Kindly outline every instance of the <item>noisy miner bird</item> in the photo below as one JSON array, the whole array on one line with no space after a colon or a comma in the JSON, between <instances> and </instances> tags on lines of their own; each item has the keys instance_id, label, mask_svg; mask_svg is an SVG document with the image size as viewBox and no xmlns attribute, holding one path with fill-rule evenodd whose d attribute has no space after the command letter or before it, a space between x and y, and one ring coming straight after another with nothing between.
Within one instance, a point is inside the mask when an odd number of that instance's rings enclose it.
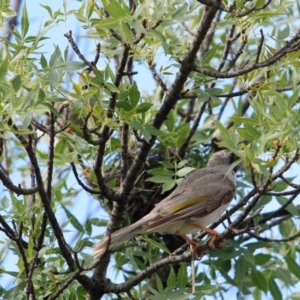
<instances>
[{"instance_id":1,"label":"noisy miner bird","mask_svg":"<svg viewBox=\"0 0 300 300\"><path fill-rule=\"evenodd\" d=\"M151 212L138 221L131 225L114 232L95 245L93 255L96 259L109 250L138 235L147 234L155 232L162 234L175 234L180 236L190 244L193 250L194 257L198 257L197 252L198 244L185 235L201 230L207 232L212 236L208 245L213 249L215 240L219 233L206 227L220 217L226 209L234 196L236 192L236 173L241 164L234 167L232 171L229 171L230 166L237 158L234 154L227 150L223 150L213 154L209 160L206 168L199 169L188 175L174 191L167 197L157 204Z\"/></svg>"}]
</instances>

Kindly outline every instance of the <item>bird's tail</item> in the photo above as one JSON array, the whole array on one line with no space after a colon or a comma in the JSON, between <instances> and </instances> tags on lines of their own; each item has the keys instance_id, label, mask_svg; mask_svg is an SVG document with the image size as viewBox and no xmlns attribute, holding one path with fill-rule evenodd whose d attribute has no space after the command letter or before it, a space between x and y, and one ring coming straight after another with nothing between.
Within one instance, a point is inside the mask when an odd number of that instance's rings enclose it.
<instances>
[{"instance_id":1,"label":"bird's tail","mask_svg":"<svg viewBox=\"0 0 300 300\"><path fill-rule=\"evenodd\" d=\"M109 236L104 237L99 243L95 244L93 254L94 258L97 258L101 256L107 251L112 249L141 233L141 226L143 222L142 219L137 222L119 230L114 232Z\"/></svg>"}]
</instances>

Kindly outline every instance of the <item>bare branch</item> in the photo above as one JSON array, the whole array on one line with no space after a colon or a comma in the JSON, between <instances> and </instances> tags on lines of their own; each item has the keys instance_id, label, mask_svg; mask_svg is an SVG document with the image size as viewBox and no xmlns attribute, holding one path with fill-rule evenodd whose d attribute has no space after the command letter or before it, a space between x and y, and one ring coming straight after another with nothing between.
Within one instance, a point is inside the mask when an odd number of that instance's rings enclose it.
<instances>
[{"instance_id":1,"label":"bare branch","mask_svg":"<svg viewBox=\"0 0 300 300\"><path fill-rule=\"evenodd\" d=\"M20 184L19 186L15 186L2 170L0 168L0 179L5 187L18 195L31 195L36 193L39 191L39 187L37 186L31 188L25 189L20 187Z\"/></svg>"}]
</instances>

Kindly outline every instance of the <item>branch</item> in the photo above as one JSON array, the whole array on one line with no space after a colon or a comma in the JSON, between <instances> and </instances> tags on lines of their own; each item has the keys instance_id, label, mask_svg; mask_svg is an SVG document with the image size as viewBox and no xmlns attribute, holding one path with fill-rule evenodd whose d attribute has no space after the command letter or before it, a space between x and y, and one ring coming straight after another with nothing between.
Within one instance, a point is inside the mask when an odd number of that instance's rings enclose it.
<instances>
[{"instance_id":1,"label":"branch","mask_svg":"<svg viewBox=\"0 0 300 300\"><path fill-rule=\"evenodd\" d=\"M60 287L49 299L49 300L53 300L58 298L61 294L73 281L77 279L79 274L80 274L81 270L79 269L77 270L76 270L74 274L67 279Z\"/></svg>"},{"instance_id":2,"label":"branch","mask_svg":"<svg viewBox=\"0 0 300 300\"><path fill-rule=\"evenodd\" d=\"M203 41L209 29L218 10L217 5L206 9L198 29L195 35L194 41L191 45L187 55L181 63L181 67L172 85L167 92L163 103L154 118L152 125L156 128L160 128L169 113L174 107L179 99L180 99L181 91L188 77L194 66L194 60L196 59L199 48ZM147 157L150 150L155 142L156 138L154 135L149 142L143 142L140 149L135 157L133 162L128 172L123 185L121 188L120 193L129 194L133 187L135 181ZM221 3L221 0L216 2Z\"/></svg>"},{"instance_id":3,"label":"branch","mask_svg":"<svg viewBox=\"0 0 300 300\"><path fill-rule=\"evenodd\" d=\"M261 237L251 232L248 232L248 234L252 237L257 239L258 240L266 242L273 242L271 243L275 242L279 243L284 242L289 242L294 240L299 237L300 237L300 232L298 232L298 233L291 236L287 238L277 239Z\"/></svg>"},{"instance_id":4,"label":"branch","mask_svg":"<svg viewBox=\"0 0 300 300\"><path fill-rule=\"evenodd\" d=\"M78 184L86 191L92 194L99 195L101 195L101 193L102 192L98 191L91 189L84 184L80 179L77 172L75 165L72 161L70 164L74 175L76 179Z\"/></svg>"},{"instance_id":5,"label":"branch","mask_svg":"<svg viewBox=\"0 0 300 300\"><path fill-rule=\"evenodd\" d=\"M137 275L133 278L128 280L124 283L120 284L114 284L108 283L106 287L105 288L105 292L108 293L110 292L117 293L130 290L132 288L148 277L162 267L169 264L175 264L179 262L188 261L191 259L191 253L186 253L184 254L175 256L171 255L147 267L143 270Z\"/></svg>"},{"instance_id":6,"label":"branch","mask_svg":"<svg viewBox=\"0 0 300 300\"><path fill-rule=\"evenodd\" d=\"M25 189L20 187L20 184L19 186L15 186L2 170L0 168L0 179L5 187L9 190L17 194L18 195L31 195L36 193L39 191L39 187L37 186L36 186L32 188Z\"/></svg>"},{"instance_id":7,"label":"branch","mask_svg":"<svg viewBox=\"0 0 300 300\"><path fill-rule=\"evenodd\" d=\"M149 66L154 78L159 86L161 87L164 92L167 92L168 89L165 84L162 80L157 73L155 69L155 64L153 64Z\"/></svg>"},{"instance_id":8,"label":"branch","mask_svg":"<svg viewBox=\"0 0 300 300\"><path fill-rule=\"evenodd\" d=\"M214 70L212 70L201 67L194 66L193 69L195 71L211 77L218 78L231 78L242 75L246 74L254 70L266 67L271 65L278 61L285 55L288 53L296 51L300 49L299 38L300 38L299 34L299 30L291 40L286 42L285 46L283 47L279 50L271 57L263 62L259 63L255 63L251 66L247 68L244 68L238 71L230 73L226 72L221 72ZM295 45L293 44L296 43Z\"/></svg>"},{"instance_id":9,"label":"branch","mask_svg":"<svg viewBox=\"0 0 300 300\"><path fill-rule=\"evenodd\" d=\"M178 154L181 159L183 159L185 155L186 150L189 144L191 139L195 133L197 129L202 116L205 110L205 109L207 102L203 102L205 103L202 103L194 120L194 122L192 128L190 129L188 134L178 151Z\"/></svg>"},{"instance_id":10,"label":"branch","mask_svg":"<svg viewBox=\"0 0 300 300\"><path fill-rule=\"evenodd\" d=\"M106 143L113 132L109 132L110 129L106 124L101 131L101 136L96 158L93 168L97 179L97 183L102 193L107 199L116 201L120 200L114 190L110 189L105 182L101 171L103 160L105 153L105 149ZM125 44L122 58L120 63L118 69L114 83L117 88L120 85L126 65L128 59L129 53L130 48ZM109 108L107 114L107 118L112 118L115 107L117 93L112 93L112 94L109 100Z\"/></svg>"},{"instance_id":11,"label":"branch","mask_svg":"<svg viewBox=\"0 0 300 300\"><path fill-rule=\"evenodd\" d=\"M72 48L81 60L88 66L93 70L94 65L85 58L81 53L78 47L72 37L72 31L70 30L69 32L64 34L64 35L68 40Z\"/></svg>"}]
</instances>

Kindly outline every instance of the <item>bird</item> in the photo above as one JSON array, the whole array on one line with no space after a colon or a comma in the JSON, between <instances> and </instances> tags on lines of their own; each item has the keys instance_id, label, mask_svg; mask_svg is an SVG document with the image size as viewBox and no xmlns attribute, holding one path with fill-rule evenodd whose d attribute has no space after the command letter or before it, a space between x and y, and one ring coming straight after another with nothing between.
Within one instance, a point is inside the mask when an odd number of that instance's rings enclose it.
<instances>
[{"instance_id":1,"label":"bird","mask_svg":"<svg viewBox=\"0 0 300 300\"><path fill-rule=\"evenodd\" d=\"M146 215L136 222L126 227L120 229L106 236L98 243L94 247L93 255L95 259L102 257L102 255L135 236L157 232L161 234L176 234L188 242L192 249L194 258L198 257L197 250L199 245L186 235L200 230L204 231L211 235L211 240L207 243L209 247L214 248L214 242L219 233L212 229L207 228L207 226L217 220L224 212L233 198L236 192L236 173L240 168L242 163L236 164L231 171L230 168L231 164L239 158L235 154L226 149L217 152L212 155L208 162L207 167L196 170L185 177L179 186L168 196L160 202Z\"/></svg>"}]
</instances>

